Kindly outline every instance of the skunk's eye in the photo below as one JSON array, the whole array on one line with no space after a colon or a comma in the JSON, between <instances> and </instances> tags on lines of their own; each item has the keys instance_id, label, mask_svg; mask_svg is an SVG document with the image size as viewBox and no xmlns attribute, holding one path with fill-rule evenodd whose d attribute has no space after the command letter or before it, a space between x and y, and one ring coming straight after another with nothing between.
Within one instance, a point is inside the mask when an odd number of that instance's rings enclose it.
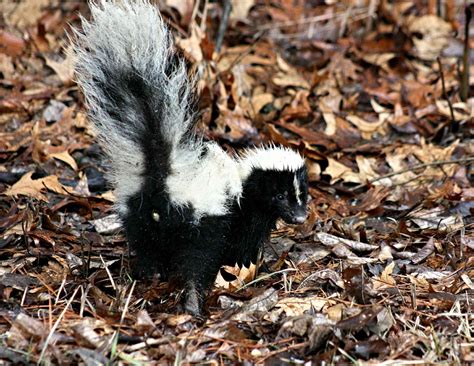
<instances>
[{"instance_id":1,"label":"skunk's eye","mask_svg":"<svg viewBox=\"0 0 474 366\"><path fill-rule=\"evenodd\" d=\"M160 216L158 212L154 210L152 212L152 218L155 222L159 222L160 218Z\"/></svg>"},{"instance_id":2,"label":"skunk's eye","mask_svg":"<svg viewBox=\"0 0 474 366\"><path fill-rule=\"evenodd\" d=\"M286 197L282 194L277 194L276 198L279 200L284 200L285 198Z\"/></svg>"}]
</instances>

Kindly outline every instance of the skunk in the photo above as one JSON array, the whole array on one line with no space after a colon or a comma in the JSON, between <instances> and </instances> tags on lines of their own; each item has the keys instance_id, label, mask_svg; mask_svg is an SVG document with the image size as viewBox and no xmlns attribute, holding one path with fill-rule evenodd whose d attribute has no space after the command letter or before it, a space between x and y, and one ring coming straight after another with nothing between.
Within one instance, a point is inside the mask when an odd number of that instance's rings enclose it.
<instances>
[{"instance_id":1,"label":"skunk","mask_svg":"<svg viewBox=\"0 0 474 366\"><path fill-rule=\"evenodd\" d=\"M82 18L82 30L74 30L73 48L76 58L77 81L84 94L89 115L110 165L107 177L115 189L117 210L125 229L128 242L136 254L135 272L141 277L157 274L180 285L184 290L184 310L194 314L201 314L203 301L222 265L256 263L259 252L279 218L288 223L299 224L305 221L307 214L308 183L304 159L298 153L287 148L274 146L249 149L237 156L230 156L215 142L204 141L195 131L197 117L194 108L194 81L188 77L186 65L174 48L170 33L156 8L146 0L102 1L90 3L91 21Z\"/></svg>"}]
</instances>

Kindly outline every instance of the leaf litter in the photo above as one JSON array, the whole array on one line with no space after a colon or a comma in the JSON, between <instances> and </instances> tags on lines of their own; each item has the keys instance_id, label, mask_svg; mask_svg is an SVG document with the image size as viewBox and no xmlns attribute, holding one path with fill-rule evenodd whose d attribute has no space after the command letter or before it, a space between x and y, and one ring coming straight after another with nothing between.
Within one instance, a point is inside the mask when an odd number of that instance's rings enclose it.
<instances>
[{"instance_id":1,"label":"leaf litter","mask_svg":"<svg viewBox=\"0 0 474 366\"><path fill-rule=\"evenodd\" d=\"M72 78L73 59L67 49L66 31L78 22L78 13L89 16L85 2L29 1L0 4L4 20L0 35L0 359L7 363L102 364L198 363L339 364L468 364L474 362L474 297L473 144L474 112L472 51L463 54L463 43L473 47L473 35L464 43L464 31L472 6L448 0L438 9L435 2L329 1L306 2L234 0L221 52L214 51L217 28L224 11L219 2L163 1L160 10L176 32L177 45L202 76L198 84L200 92L201 131L230 150L273 141L299 150L306 156L310 177L310 214L306 223L298 227L279 225L265 249L262 263L222 269L206 305L208 316L200 320L179 312L180 293L158 278L136 282L130 276L128 249L112 207L113 195L103 176L107 168L84 112L83 100ZM470 71L468 98L461 98L462 57L467 57Z\"/></svg>"}]
</instances>

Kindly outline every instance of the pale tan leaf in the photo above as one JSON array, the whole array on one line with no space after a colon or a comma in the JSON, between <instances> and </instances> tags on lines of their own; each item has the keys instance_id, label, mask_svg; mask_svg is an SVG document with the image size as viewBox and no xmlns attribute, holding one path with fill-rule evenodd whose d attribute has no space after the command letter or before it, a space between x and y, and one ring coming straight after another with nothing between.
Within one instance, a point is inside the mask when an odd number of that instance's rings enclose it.
<instances>
[{"instance_id":1,"label":"pale tan leaf","mask_svg":"<svg viewBox=\"0 0 474 366\"><path fill-rule=\"evenodd\" d=\"M421 16L411 17L408 21L408 30L413 34L421 34L421 37L417 36L412 37L413 43L414 43L417 56L424 60L434 60L439 56L441 52L449 43L449 37L452 30L451 24L434 15Z\"/></svg>"},{"instance_id":2,"label":"pale tan leaf","mask_svg":"<svg viewBox=\"0 0 474 366\"><path fill-rule=\"evenodd\" d=\"M378 278L374 278L374 290L391 287L397 284L395 280L392 276L393 270L395 266L395 262L392 261L392 262L387 265Z\"/></svg>"},{"instance_id":3,"label":"pale tan leaf","mask_svg":"<svg viewBox=\"0 0 474 366\"><path fill-rule=\"evenodd\" d=\"M360 251L369 251L373 250L378 249L378 246L364 243L357 241L352 240L338 237L327 233L321 232L315 233L315 237L319 240L324 244L331 247L339 244L343 244L355 250Z\"/></svg>"},{"instance_id":4,"label":"pale tan leaf","mask_svg":"<svg viewBox=\"0 0 474 366\"><path fill-rule=\"evenodd\" d=\"M248 16L248 12L250 11L251 7L255 5L255 0L232 0L232 10L230 15L230 19L233 21L246 21Z\"/></svg>"},{"instance_id":5,"label":"pale tan leaf","mask_svg":"<svg viewBox=\"0 0 474 366\"><path fill-rule=\"evenodd\" d=\"M361 183L361 180L359 174L354 172L348 167L338 162L334 159L328 157L328 165L323 172L331 177L331 185L338 181L342 180L349 183Z\"/></svg>"},{"instance_id":6,"label":"pale tan leaf","mask_svg":"<svg viewBox=\"0 0 474 366\"><path fill-rule=\"evenodd\" d=\"M76 61L74 54L71 49L71 46L65 51L66 58L61 61L57 61L51 58L46 57L46 64L55 71L59 78L63 83L63 84L67 85L71 84L74 77L74 66Z\"/></svg>"},{"instance_id":7,"label":"pale tan leaf","mask_svg":"<svg viewBox=\"0 0 474 366\"><path fill-rule=\"evenodd\" d=\"M191 28L191 37L184 39L179 37L176 41L177 45L181 48L186 55L193 59L195 63L200 63L203 59L203 55L201 47L201 42L205 35L203 31L199 27L197 24L193 23L190 28Z\"/></svg>"},{"instance_id":8,"label":"pale tan leaf","mask_svg":"<svg viewBox=\"0 0 474 366\"><path fill-rule=\"evenodd\" d=\"M60 183L57 176L48 176L43 178L37 179L31 179L33 172L28 172L17 182L3 193L6 195L16 197L20 195L31 197L47 202L49 201L46 196L42 192L49 190L57 193L64 194L69 194L68 189Z\"/></svg>"},{"instance_id":9,"label":"pale tan leaf","mask_svg":"<svg viewBox=\"0 0 474 366\"><path fill-rule=\"evenodd\" d=\"M326 299L316 296L311 296L309 297L289 297L279 300L275 307L280 308L285 312L286 316L297 316L302 314L313 309L319 312L328 304L330 300Z\"/></svg>"},{"instance_id":10,"label":"pale tan leaf","mask_svg":"<svg viewBox=\"0 0 474 366\"><path fill-rule=\"evenodd\" d=\"M376 122L370 122L365 120L358 116L354 115L349 115L345 118L358 128L361 133L363 138L368 139L373 138L375 134L382 135L382 136L386 134L388 130L388 128L385 118L384 120L380 120Z\"/></svg>"},{"instance_id":11,"label":"pale tan leaf","mask_svg":"<svg viewBox=\"0 0 474 366\"><path fill-rule=\"evenodd\" d=\"M70 166L74 171L77 171L78 169L77 163L76 162L72 156L71 156L67 150L64 151L50 154L49 157L51 158L55 158L64 162Z\"/></svg>"}]
</instances>

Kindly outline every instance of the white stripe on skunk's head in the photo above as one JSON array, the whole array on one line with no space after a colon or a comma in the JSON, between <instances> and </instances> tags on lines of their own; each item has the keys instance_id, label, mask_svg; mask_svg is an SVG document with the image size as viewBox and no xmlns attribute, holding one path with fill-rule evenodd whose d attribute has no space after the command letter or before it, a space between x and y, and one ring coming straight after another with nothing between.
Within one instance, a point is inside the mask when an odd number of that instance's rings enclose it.
<instances>
[{"instance_id":1,"label":"white stripe on skunk's head","mask_svg":"<svg viewBox=\"0 0 474 366\"><path fill-rule=\"evenodd\" d=\"M297 152L286 147L276 146L270 146L268 147L263 147L250 149L246 150L240 155L238 159L240 174L243 181L251 174L253 170L276 171L282 171L295 172L302 168L305 164L304 158Z\"/></svg>"}]
</instances>

